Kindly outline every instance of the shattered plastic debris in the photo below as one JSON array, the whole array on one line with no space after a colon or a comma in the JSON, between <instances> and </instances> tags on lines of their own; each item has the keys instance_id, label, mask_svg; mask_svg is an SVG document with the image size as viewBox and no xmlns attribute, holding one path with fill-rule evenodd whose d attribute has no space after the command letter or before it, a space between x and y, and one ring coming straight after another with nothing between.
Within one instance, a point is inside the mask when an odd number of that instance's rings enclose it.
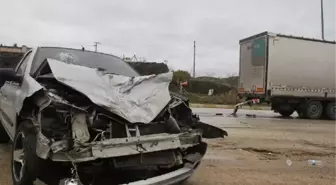
<instances>
[{"instance_id":1,"label":"shattered plastic debris","mask_svg":"<svg viewBox=\"0 0 336 185\"><path fill-rule=\"evenodd\" d=\"M256 115L254 114L246 114L247 117L251 117L256 118Z\"/></svg>"},{"instance_id":2,"label":"shattered plastic debris","mask_svg":"<svg viewBox=\"0 0 336 185\"><path fill-rule=\"evenodd\" d=\"M292 161L289 159L287 159L286 162L287 165L290 166L292 165Z\"/></svg>"},{"instance_id":3,"label":"shattered plastic debris","mask_svg":"<svg viewBox=\"0 0 336 185\"><path fill-rule=\"evenodd\" d=\"M322 162L317 160L309 160L307 161L308 165L317 166L321 166L322 164Z\"/></svg>"}]
</instances>

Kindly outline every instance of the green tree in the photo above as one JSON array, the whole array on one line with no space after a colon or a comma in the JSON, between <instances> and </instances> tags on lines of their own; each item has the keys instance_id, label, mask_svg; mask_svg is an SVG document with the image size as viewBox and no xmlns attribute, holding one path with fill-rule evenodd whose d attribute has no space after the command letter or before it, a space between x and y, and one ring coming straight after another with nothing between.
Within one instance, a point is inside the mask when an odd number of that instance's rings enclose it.
<instances>
[{"instance_id":1,"label":"green tree","mask_svg":"<svg viewBox=\"0 0 336 185\"><path fill-rule=\"evenodd\" d=\"M177 82L176 83L183 81L188 81L191 77L190 73L186 71L182 70L176 70L178 71L174 71L173 74L173 82Z\"/></svg>"},{"instance_id":2,"label":"green tree","mask_svg":"<svg viewBox=\"0 0 336 185\"><path fill-rule=\"evenodd\" d=\"M229 84L233 87L238 87L239 77L239 76L235 74L231 74L226 78L224 78L225 82Z\"/></svg>"}]
</instances>

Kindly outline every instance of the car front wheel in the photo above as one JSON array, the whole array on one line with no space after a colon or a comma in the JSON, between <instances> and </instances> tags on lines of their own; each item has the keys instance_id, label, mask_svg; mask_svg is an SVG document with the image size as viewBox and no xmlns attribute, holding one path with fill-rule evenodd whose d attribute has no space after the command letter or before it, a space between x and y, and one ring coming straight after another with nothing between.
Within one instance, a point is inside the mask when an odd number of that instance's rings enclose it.
<instances>
[{"instance_id":1,"label":"car front wheel","mask_svg":"<svg viewBox=\"0 0 336 185\"><path fill-rule=\"evenodd\" d=\"M28 121L24 121L18 128L14 139L12 151L12 175L13 185L33 185L33 183L36 179L38 170L41 166L38 165L38 160L42 160L37 157L35 152L36 144L36 137L35 133L32 133L28 128L33 125Z\"/></svg>"}]
</instances>

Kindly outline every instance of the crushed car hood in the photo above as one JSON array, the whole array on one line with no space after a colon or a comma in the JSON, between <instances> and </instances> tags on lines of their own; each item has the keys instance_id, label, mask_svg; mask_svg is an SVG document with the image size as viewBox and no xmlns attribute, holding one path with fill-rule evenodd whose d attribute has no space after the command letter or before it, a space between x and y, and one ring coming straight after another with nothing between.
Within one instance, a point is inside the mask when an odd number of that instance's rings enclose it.
<instances>
[{"instance_id":1,"label":"crushed car hood","mask_svg":"<svg viewBox=\"0 0 336 185\"><path fill-rule=\"evenodd\" d=\"M172 72L156 75L130 77L119 75L106 73L97 69L71 64L52 59L47 59L47 62L55 79L59 82L72 88L86 96L94 103L125 119L131 123L139 122L144 123L149 123L164 109L171 99L168 87L172 79Z\"/></svg>"}]
</instances>

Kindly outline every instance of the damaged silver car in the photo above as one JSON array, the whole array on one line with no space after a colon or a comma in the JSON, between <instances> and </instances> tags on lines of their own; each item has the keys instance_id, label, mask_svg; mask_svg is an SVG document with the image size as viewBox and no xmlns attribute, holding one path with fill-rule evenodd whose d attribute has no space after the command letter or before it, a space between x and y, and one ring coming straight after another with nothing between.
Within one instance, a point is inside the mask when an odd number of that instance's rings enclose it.
<instances>
[{"instance_id":1,"label":"damaged silver car","mask_svg":"<svg viewBox=\"0 0 336 185\"><path fill-rule=\"evenodd\" d=\"M220 138L228 135L225 131L210 125L201 122L198 116L192 113L187 99L179 95L169 92L168 87L172 79L172 73L146 76L140 76L126 63L116 56L95 52L65 48L47 47L39 47L26 53L14 71L10 69L0 69L0 117L1 121L0 134L1 142L13 140L12 163L13 185L32 185L36 179L40 179L47 184L64 185L76 184L91 185L115 184L148 185L160 184L165 185L182 183L191 176L198 166L207 149L207 144L203 142L201 138Z\"/></svg>"}]
</instances>

